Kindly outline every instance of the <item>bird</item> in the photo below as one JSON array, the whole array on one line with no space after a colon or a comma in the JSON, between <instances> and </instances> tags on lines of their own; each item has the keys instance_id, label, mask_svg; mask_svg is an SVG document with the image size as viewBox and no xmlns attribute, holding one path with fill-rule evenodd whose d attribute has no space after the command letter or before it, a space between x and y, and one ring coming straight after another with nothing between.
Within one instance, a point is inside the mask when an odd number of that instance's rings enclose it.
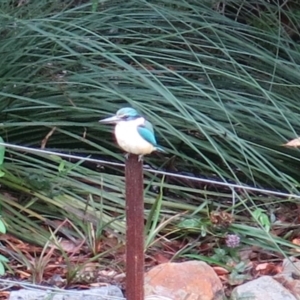
<instances>
[{"instance_id":1,"label":"bird","mask_svg":"<svg viewBox=\"0 0 300 300\"><path fill-rule=\"evenodd\" d=\"M115 124L115 134L116 140L121 149L123 149L126 153L125 157L128 158L129 154L133 154L138 155L138 160L141 161L143 160L143 156L151 153L154 151L166 152L163 148L157 144L152 124L139 114L134 108L129 107L125 107L118 110L114 116L103 119L98 122L105 124Z\"/></svg>"}]
</instances>

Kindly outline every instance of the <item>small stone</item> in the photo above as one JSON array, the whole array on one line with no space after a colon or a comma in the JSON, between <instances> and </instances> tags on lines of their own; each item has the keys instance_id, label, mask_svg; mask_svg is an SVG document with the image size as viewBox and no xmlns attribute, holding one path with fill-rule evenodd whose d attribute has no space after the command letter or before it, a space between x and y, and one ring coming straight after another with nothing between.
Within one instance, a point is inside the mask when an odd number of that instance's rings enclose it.
<instances>
[{"instance_id":1,"label":"small stone","mask_svg":"<svg viewBox=\"0 0 300 300\"><path fill-rule=\"evenodd\" d=\"M151 269L145 276L145 294L146 298L154 295L167 297L173 300L219 300L223 299L224 292L223 294L222 284L219 278L211 267L204 262L198 261L187 261L189 262L177 263L167 263L161 264Z\"/></svg>"},{"instance_id":2,"label":"small stone","mask_svg":"<svg viewBox=\"0 0 300 300\"><path fill-rule=\"evenodd\" d=\"M239 299L252 300L296 300L296 298L285 288L274 279L269 276L263 276L259 278L246 283L239 286L234 289L231 296L230 300L241 300Z\"/></svg>"}]
</instances>

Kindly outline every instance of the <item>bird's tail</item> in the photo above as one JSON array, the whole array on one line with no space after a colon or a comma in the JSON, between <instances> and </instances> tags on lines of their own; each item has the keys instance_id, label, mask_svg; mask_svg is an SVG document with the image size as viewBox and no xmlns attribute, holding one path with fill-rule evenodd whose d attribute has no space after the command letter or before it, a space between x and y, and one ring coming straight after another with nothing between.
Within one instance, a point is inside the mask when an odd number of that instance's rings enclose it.
<instances>
[{"instance_id":1,"label":"bird's tail","mask_svg":"<svg viewBox=\"0 0 300 300\"><path fill-rule=\"evenodd\" d=\"M163 147L157 146L156 145L156 149L155 147L156 151L157 151L166 153L167 151L162 148Z\"/></svg>"}]
</instances>

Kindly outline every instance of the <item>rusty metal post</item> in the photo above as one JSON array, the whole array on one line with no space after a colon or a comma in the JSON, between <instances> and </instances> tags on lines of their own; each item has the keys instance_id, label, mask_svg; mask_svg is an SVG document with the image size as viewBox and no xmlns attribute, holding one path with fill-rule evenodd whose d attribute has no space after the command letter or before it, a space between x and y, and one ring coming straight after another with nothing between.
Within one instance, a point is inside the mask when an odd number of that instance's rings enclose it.
<instances>
[{"instance_id":1,"label":"rusty metal post","mask_svg":"<svg viewBox=\"0 0 300 300\"><path fill-rule=\"evenodd\" d=\"M144 211L143 188L143 162L138 160L138 156L130 154L126 161L125 168L126 199L126 278L126 296L127 300L144 300Z\"/></svg>"}]
</instances>

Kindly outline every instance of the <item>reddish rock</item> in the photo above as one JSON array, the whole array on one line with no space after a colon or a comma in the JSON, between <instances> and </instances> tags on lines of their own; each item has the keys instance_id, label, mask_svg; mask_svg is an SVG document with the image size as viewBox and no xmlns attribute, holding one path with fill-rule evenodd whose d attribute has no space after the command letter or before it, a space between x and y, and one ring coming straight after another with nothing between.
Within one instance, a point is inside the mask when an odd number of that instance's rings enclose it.
<instances>
[{"instance_id":1,"label":"reddish rock","mask_svg":"<svg viewBox=\"0 0 300 300\"><path fill-rule=\"evenodd\" d=\"M171 298L173 300L219 300L223 299L223 292L222 285L220 280L212 268L204 262L198 261L188 261L190 262L176 263L167 263L161 264L155 267L148 272L145 277L145 296L157 295Z\"/></svg>"}]
</instances>

